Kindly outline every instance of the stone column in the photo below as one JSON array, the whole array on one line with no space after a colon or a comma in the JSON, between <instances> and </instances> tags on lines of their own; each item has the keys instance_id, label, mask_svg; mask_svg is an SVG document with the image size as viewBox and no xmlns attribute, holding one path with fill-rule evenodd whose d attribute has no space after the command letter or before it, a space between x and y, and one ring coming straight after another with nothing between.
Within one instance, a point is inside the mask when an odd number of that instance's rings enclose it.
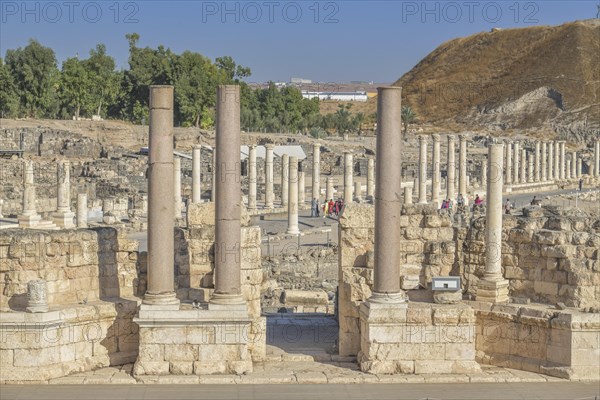
<instances>
[{"instance_id":1,"label":"stone column","mask_svg":"<svg viewBox=\"0 0 600 400\"><path fill-rule=\"evenodd\" d=\"M541 173L540 166L541 168L540 159L540 142L536 140L535 147L535 168L534 179L535 183L540 181Z\"/></svg>"},{"instance_id":2,"label":"stone column","mask_svg":"<svg viewBox=\"0 0 600 400\"><path fill-rule=\"evenodd\" d=\"M459 135L460 142L459 151L459 191L463 196L467 196L467 136L463 134Z\"/></svg>"},{"instance_id":3,"label":"stone column","mask_svg":"<svg viewBox=\"0 0 600 400\"><path fill-rule=\"evenodd\" d=\"M174 157L173 163L174 175L174 218L178 219L182 218L182 208L181 185L181 159L178 157Z\"/></svg>"},{"instance_id":4,"label":"stone column","mask_svg":"<svg viewBox=\"0 0 600 400\"><path fill-rule=\"evenodd\" d=\"M212 158L212 169L211 198L211 202L215 202L216 194L216 182L217 178L216 171L217 168L216 163L216 149L213 149Z\"/></svg>"},{"instance_id":5,"label":"stone column","mask_svg":"<svg viewBox=\"0 0 600 400\"><path fill-rule=\"evenodd\" d=\"M560 148L560 169L561 179L565 179L566 177L566 143L565 141L561 141L559 142Z\"/></svg>"},{"instance_id":6,"label":"stone column","mask_svg":"<svg viewBox=\"0 0 600 400\"><path fill-rule=\"evenodd\" d=\"M482 162L481 167L481 178L480 176L481 187L485 187L485 186L487 183L487 162Z\"/></svg>"},{"instance_id":7,"label":"stone column","mask_svg":"<svg viewBox=\"0 0 600 400\"><path fill-rule=\"evenodd\" d=\"M502 217L503 213L502 194L503 190L502 177L502 171L501 167L503 162L502 158L503 148L502 144L491 143L488 147L488 175L486 197L486 261L485 272L483 279L479 280L476 297L477 301L484 301L496 303L508 302L508 281L503 278L502 273L501 257L502 239Z\"/></svg>"},{"instance_id":8,"label":"stone column","mask_svg":"<svg viewBox=\"0 0 600 400\"><path fill-rule=\"evenodd\" d=\"M571 167L572 163L571 159L567 159L566 162L566 174L565 178L568 180L572 179L571 178Z\"/></svg>"},{"instance_id":9,"label":"stone column","mask_svg":"<svg viewBox=\"0 0 600 400\"><path fill-rule=\"evenodd\" d=\"M149 305L169 305L178 306L179 302L175 295L174 286L174 185L173 178L174 174L173 161L173 86L150 86L150 95L148 181L148 221L147 238L148 242L147 271L147 289L142 303Z\"/></svg>"},{"instance_id":10,"label":"stone column","mask_svg":"<svg viewBox=\"0 0 600 400\"><path fill-rule=\"evenodd\" d=\"M43 313L48 312L49 308L47 298L47 287L46 280L32 280L27 283L27 303L26 312L31 313Z\"/></svg>"},{"instance_id":11,"label":"stone column","mask_svg":"<svg viewBox=\"0 0 600 400\"><path fill-rule=\"evenodd\" d=\"M256 149L256 145L249 145L248 180L248 210L255 210L257 207L257 174L256 155L257 151Z\"/></svg>"},{"instance_id":12,"label":"stone column","mask_svg":"<svg viewBox=\"0 0 600 400\"><path fill-rule=\"evenodd\" d=\"M448 143L447 166L447 199L455 200L455 172L456 168L455 161L455 135L447 135Z\"/></svg>"},{"instance_id":13,"label":"stone column","mask_svg":"<svg viewBox=\"0 0 600 400\"><path fill-rule=\"evenodd\" d=\"M581 178L582 176L582 160L583 159L579 158L577 160L577 178Z\"/></svg>"},{"instance_id":14,"label":"stone column","mask_svg":"<svg viewBox=\"0 0 600 400\"><path fill-rule=\"evenodd\" d=\"M542 146L541 153L541 179L543 182L547 181L548 172L547 163L547 145L546 141L543 141L541 145Z\"/></svg>"},{"instance_id":15,"label":"stone column","mask_svg":"<svg viewBox=\"0 0 600 400\"><path fill-rule=\"evenodd\" d=\"M326 197L325 201L329 201L329 200L333 199L334 195L334 191L333 178L331 177L327 177L326 184Z\"/></svg>"},{"instance_id":16,"label":"stone column","mask_svg":"<svg viewBox=\"0 0 600 400\"><path fill-rule=\"evenodd\" d=\"M520 171L519 166L519 161L521 156L520 147L520 143L518 142L514 142L513 147L513 157L513 183L518 184L520 183L519 175Z\"/></svg>"},{"instance_id":17,"label":"stone column","mask_svg":"<svg viewBox=\"0 0 600 400\"><path fill-rule=\"evenodd\" d=\"M88 220L87 193L79 193L77 197L77 213L76 217L77 223L77 228L87 228L88 226L87 220Z\"/></svg>"},{"instance_id":18,"label":"stone column","mask_svg":"<svg viewBox=\"0 0 600 400\"><path fill-rule=\"evenodd\" d=\"M320 199L320 143L313 143L313 154L312 177L312 195L311 199Z\"/></svg>"},{"instance_id":19,"label":"stone column","mask_svg":"<svg viewBox=\"0 0 600 400\"><path fill-rule=\"evenodd\" d=\"M367 200L373 200L375 187L375 161L372 157L368 159L367 170Z\"/></svg>"},{"instance_id":20,"label":"stone column","mask_svg":"<svg viewBox=\"0 0 600 400\"><path fill-rule=\"evenodd\" d=\"M298 167L298 201L299 207L305 203L305 173L303 169L303 164L299 160Z\"/></svg>"},{"instance_id":21,"label":"stone column","mask_svg":"<svg viewBox=\"0 0 600 400\"><path fill-rule=\"evenodd\" d=\"M283 154L281 158L282 169L281 174L281 203L282 207L287 207L288 203L289 188L288 183L289 185L289 176L288 178L289 170L289 157L287 154Z\"/></svg>"},{"instance_id":22,"label":"stone column","mask_svg":"<svg viewBox=\"0 0 600 400\"><path fill-rule=\"evenodd\" d=\"M404 188L404 204L408 205L409 204L413 204L412 197L412 187L406 186Z\"/></svg>"},{"instance_id":23,"label":"stone column","mask_svg":"<svg viewBox=\"0 0 600 400\"><path fill-rule=\"evenodd\" d=\"M554 165L554 146L552 141L548 142L548 165L547 163L548 169L548 180L554 180L555 176Z\"/></svg>"},{"instance_id":24,"label":"stone column","mask_svg":"<svg viewBox=\"0 0 600 400\"><path fill-rule=\"evenodd\" d=\"M405 301L405 295L400 286L400 271L399 267L401 263L398 245L402 241L400 224L401 206L399 195L401 191L401 169L402 165L401 150L402 135L401 108L401 88L395 87L378 88L377 148L376 152L378 159L376 175L375 215L374 276L373 293L369 299L369 303L397 303Z\"/></svg>"},{"instance_id":25,"label":"stone column","mask_svg":"<svg viewBox=\"0 0 600 400\"><path fill-rule=\"evenodd\" d=\"M561 175L560 158L561 153L560 148L560 144L557 140L554 143L554 177L557 181L563 178Z\"/></svg>"},{"instance_id":26,"label":"stone column","mask_svg":"<svg viewBox=\"0 0 600 400\"><path fill-rule=\"evenodd\" d=\"M521 160L520 164L521 166L520 179L520 183L526 183L527 181L527 152L524 148L521 151Z\"/></svg>"},{"instance_id":27,"label":"stone column","mask_svg":"<svg viewBox=\"0 0 600 400\"><path fill-rule=\"evenodd\" d=\"M362 186L360 182L356 181L354 183L354 197L356 202L360 202L362 199Z\"/></svg>"},{"instance_id":28,"label":"stone column","mask_svg":"<svg viewBox=\"0 0 600 400\"><path fill-rule=\"evenodd\" d=\"M287 234L299 234L298 215L298 158L292 155L289 159L289 170L287 175L289 180L288 189L289 192L288 197L288 223Z\"/></svg>"},{"instance_id":29,"label":"stone column","mask_svg":"<svg viewBox=\"0 0 600 400\"><path fill-rule=\"evenodd\" d=\"M578 177L577 172L577 153L576 151L572 151L571 156L571 178L573 179Z\"/></svg>"},{"instance_id":30,"label":"stone column","mask_svg":"<svg viewBox=\"0 0 600 400\"><path fill-rule=\"evenodd\" d=\"M201 146L194 146L192 154L192 203L201 203Z\"/></svg>"},{"instance_id":31,"label":"stone column","mask_svg":"<svg viewBox=\"0 0 600 400\"><path fill-rule=\"evenodd\" d=\"M512 184L513 179L512 164L512 141L506 141L505 144L505 152L506 156L505 165L505 183L508 185Z\"/></svg>"},{"instance_id":32,"label":"stone column","mask_svg":"<svg viewBox=\"0 0 600 400\"><path fill-rule=\"evenodd\" d=\"M353 157L352 153L348 152L344 152L344 204L348 204L352 203L353 179Z\"/></svg>"},{"instance_id":33,"label":"stone column","mask_svg":"<svg viewBox=\"0 0 600 400\"><path fill-rule=\"evenodd\" d=\"M433 165L432 174L432 203L439 207L440 203L440 177L441 179L440 170L440 135L434 133L432 136L433 141L432 158Z\"/></svg>"},{"instance_id":34,"label":"stone column","mask_svg":"<svg viewBox=\"0 0 600 400\"><path fill-rule=\"evenodd\" d=\"M34 180L34 171L33 162L29 160L23 160L23 183L24 187L23 198L23 209L21 213L18 217L19 226L23 228L33 227L39 224L41 217L37 212L36 207L36 190Z\"/></svg>"},{"instance_id":35,"label":"stone column","mask_svg":"<svg viewBox=\"0 0 600 400\"><path fill-rule=\"evenodd\" d=\"M273 208L273 202L274 198L273 189L274 178L273 171L273 154L274 144L266 144L265 147L266 151L265 160L265 208Z\"/></svg>"},{"instance_id":36,"label":"stone column","mask_svg":"<svg viewBox=\"0 0 600 400\"><path fill-rule=\"evenodd\" d=\"M530 154L528 158L528 169L527 182L529 183L533 183L534 181L534 177L535 173L534 168L534 160L531 154Z\"/></svg>"},{"instance_id":37,"label":"stone column","mask_svg":"<svg viewBox=\"0 0 600 400\"><path fill-rule=\"evenodd\" d=\"M71 211L70 204L70 162L67 160L62 160L57 163L57 210L53 215L53 221L55 225L67 229L75 227L74 221L75 214Z\"/></svg>"},{"instance_id":38,"label":"stone column","mask_svg":"<svg viewBox=\"0 0 600 400\"><path fill-rule=\"evenodd\" d=\"M419 135L419 144L420 148L419 157L419 162L418 199L418 203L422 204L427 203L426 182L427 184L427 137L424 135Z\"/></svg>"},{"instance_id":39,"label":"stone column","mask_svg":"<svg viewBox=\"0 0 600 400\"><path fill-rule=\"evenodd\" d=\"M221 85L217 87L216 138L216 172L217 178L215 208L215 289L209 303L220 305L235 305L246 306L241 293L241 208L240 137L240 90L238 85Z\"/></svg>"},{"instance_id":40,"label":"stone column","mask_svg":"<svg viewBox=\"0 0 600 400\"><path fill-rule=\"evenodd\" d=\"M2 211L4 200L2 199L0 199L0 218L4 218Z\"/></svg>"}]
</instances>

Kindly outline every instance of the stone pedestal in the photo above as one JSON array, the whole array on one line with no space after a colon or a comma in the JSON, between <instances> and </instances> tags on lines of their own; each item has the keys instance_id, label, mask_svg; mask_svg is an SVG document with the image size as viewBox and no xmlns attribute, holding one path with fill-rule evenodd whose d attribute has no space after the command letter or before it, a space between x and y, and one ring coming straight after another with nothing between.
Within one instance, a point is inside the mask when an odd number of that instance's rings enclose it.
<instances>
[{"instance_id":1,"label":"stone pedestal","mask_svg":"<svg viewBox=\"0 0 600 400\"><path fill-rule=\"evenodd\" d=\"M47 290L46 281L42 280L34 280L28 282L27 287L27 306L26 311L29 313L39 313L48 312L49 308L47 298Z\"/></svg>"}]
</instances>

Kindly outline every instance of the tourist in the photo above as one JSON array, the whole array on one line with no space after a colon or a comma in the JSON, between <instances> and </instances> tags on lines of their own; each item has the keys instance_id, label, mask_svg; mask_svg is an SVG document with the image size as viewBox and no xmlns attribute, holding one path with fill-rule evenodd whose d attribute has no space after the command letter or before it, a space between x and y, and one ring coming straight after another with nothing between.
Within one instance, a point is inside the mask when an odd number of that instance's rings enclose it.
<instances>
[{"instance_id":1,"label":"tourist","mask_svg":"<svg viewBox=\"0 0 600 400\"><path fill-rule=\"evenodd\" d=\"M476 195L476 197L474 201L475 206L479 206L481 205L483 201L482 200L479 196L480 195Z\"/></svg>"},{"instance_id":2,"label":"tourist","mask_svg":"<svg viewBox=\"0 0 600 400\"><path fill-rule=\"evenodd\" d=\"M333 200L334 199L330 199L329 204L329 212L330 214L335 213L337 216L337 209L336 205Z\"/></svg>"},{"instance_id":3,"label":"tourist","mask_svg":"<svg viewBox=\"0 0 600 400\"><path fill-rule=\"evenodd\" d=\"M530 204L531 205L537 205L538 200L537 202L536 197L535 194Z\"/></svg>"},{"instance_id":4,"label":"tourist","mask_svg":"<svg viewBox=\"0 0 600 400\"><path fill-rule=\"evenodd\" d=\"M505 214L510 215L510 213L512 206L509 199L508 198L505 204Z\"/></svg>"},{"instance_id":5,"label":"tourist","mask_svg":"<svg viewBox=\"0 0 600 400\"><path fill-rule=\"evenodd\" d=\"M323 204L323 218L326 218L328 216L329 210L329 204L326 200Z\"/></svg>"},{"instance_id":6,"label":"tourist","mask_svg":"<svg viewBox=\"0 0 600 400\"><path fill-rule=\"evenodd\" d=\"M320 215L320 209L319 200L317 199L315 199L315 209L316 215L314 216L319 217Z\"/></svg>"},{"instance_id":7,"label":"tourist","mask_svg":"<svg viewBox=\"0 0 600 400\"><path fill-rule=\"evenodd\" d=\"M448 202L444 199L442 202L441 207L442 211L443 210L448 208L447 203Z\"/></svg>"},{"instance_id":8,"label":"tourist","mask_svg":"<svg viewBox=\"0 0 600 400\"><path fill-rule=\"evenodd\" d=\"M579 191L581 192L583 188L583 179L580 179L579 182Z\"/></svg>"}]
</instances>

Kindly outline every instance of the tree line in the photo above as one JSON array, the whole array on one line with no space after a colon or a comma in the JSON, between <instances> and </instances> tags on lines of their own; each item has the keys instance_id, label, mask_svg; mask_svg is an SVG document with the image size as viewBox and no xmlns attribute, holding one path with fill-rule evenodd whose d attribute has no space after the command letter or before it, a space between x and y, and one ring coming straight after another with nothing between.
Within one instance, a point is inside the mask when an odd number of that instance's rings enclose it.
<instances>
[{"instance_id":1,"label":"tree line","mask_svg":"<svg viewBox=\"0 0 600 400\"><path fill-rule=\"evenodd\" d=\"M174 119L177 126L191 126L207 129L213 128L216 98L216 86L224 84L239 84L241 92L241 128L248 131L308 133L318 138L334 133L360 132L366 119L374 120L375 115L366 116L362 113L351 113L351 104L341 105L335 113L321 115L319 111L319 99L303 99L300 90L294 87L277 88L272 82L265 88L251 88L243 79L251 76L250 68L239 65L229 56L218 57L214 61L196 52L186 51L178 55L163 46L138 48L139 35L134 33L126 35L129 45L128 69L118 71L114 58L107 54L105 44L99 44L90 51L87 58L72 57L65 60L59 70L54 51L32 39L26 47L7 50L4 60L0 56L0 114L6 118L19 117L61 119L101 117L107 119L127 120L137 124L148 123L149 85L173 85L175 89Z\"/></svg>"}]
</instances>

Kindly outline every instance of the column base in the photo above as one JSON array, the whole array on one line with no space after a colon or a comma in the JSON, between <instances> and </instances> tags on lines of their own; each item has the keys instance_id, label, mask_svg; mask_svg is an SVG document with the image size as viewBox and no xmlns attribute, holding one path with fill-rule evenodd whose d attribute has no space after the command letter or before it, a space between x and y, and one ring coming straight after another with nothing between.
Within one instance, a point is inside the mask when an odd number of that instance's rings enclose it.
<instances>
[{"instance_id":1,"label":"column base","mask_svg":"<svg viewBox=\"0 0 600 400\"><path fill-rule=\"evenodd\" d=\"M60 211L53 214L52 218L52 222L57 226L66 229L75 228L74 219L76 213L69 211Z\"/></svg>"},{"instance_id":2,"label":"column base","mask_svg":"<svg viewBox=\"0 0 600 400\"><path fill-rule=\"evenodd\" d=\"M28 215L19 215L17 219L18 219L18 221L19 227L26 228L33 227L37 226L40 222L41 221L41 217L39 214L35 213L36 214Z\"/></svg>"},{"instance_id":3,"label":"column base","mask_svg":"<svg viewBox=\"0 0 600 400\"><path fill-rule=\"evenodd\" d=\"M142 304L147 305L154 305L158 306L162 305L167 306L175 306L179 307L180 301L176 297L175 292L163 293L154 293L146 292L142 301Z\"/></svg>"},{"instance_id":4,"label":"column base","mask_svg":"<svg viewBox=\"0 0 600 400\"><path fill-rule=\"evenodd\" d=\"M237 310L246 309L247 307L246 301L244 299L241 294L231 294L213 293L209 301L209 310L228 309L233 309Z\"/></svg>"},{"instance_id":5,"label":"column base","mask_svg":"<svg viewBox=\"0 0 600 400\"><path fill-rule=\"evenodd\" d=\"M404 291L401 291L397 293L384 293L372 292L372 294L367 301L370 303L381 304L399 304L404 303L405 305L407 301L407 297Z\"/></svg>"},{"instance_id":6,"label":"column base","mask_svg":"<svg viewBox=\"0 0 600 400\"><path fill-rule=\"evenodd\" d=\"M286 231L286 235L287 234L297 235L301 233L300 232L298 228L291 228L293 229L289 229Z\"/></svg>"},{"instance_id":7,"label":"column base","mask_svg":"<svg viewBox=\"0 0 600 400\"><path fill-rule=\"evenodd\" d=\"M504 279L496 280L487 280L483 279L478 282L478 285L476 295L476 300L481 301L495 303L505 303L509 301L509 281Z\"/></svg>"},{"instance_id":8,"label":"column base","mask_svg":"<svg viewBox=\"0 0 600 400\"><path fill-rule=\"evenodd\" d=\"M49 311L49 309L48 304L38 304L36 305L30 305L26 307L26 312L29 313L45 313Z\"/></svg>"}]
</instances>

